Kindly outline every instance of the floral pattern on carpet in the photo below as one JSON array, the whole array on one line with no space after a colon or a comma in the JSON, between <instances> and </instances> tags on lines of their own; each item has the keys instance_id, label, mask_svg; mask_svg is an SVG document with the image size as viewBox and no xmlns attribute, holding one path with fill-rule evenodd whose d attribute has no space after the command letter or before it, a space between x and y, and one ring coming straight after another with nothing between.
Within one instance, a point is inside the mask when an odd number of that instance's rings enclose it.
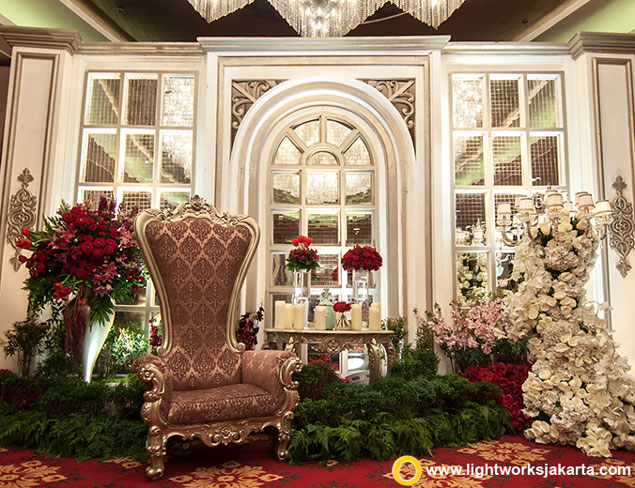
<instances>
[{"instance_id":1,"label":"floral pattern on carpet","mask_svg":"<svg viewBox=\"0 0 635 488\"><path fill-rule=\"evenodd\" d=\"M170 455L165 467L167 472L162 480L151 482L145 476L145 464L131 458L95 459L79 463L73 459L49 457L16 447L0 448L0 488L44 488L62 486L66 488L270 488L373 488L400 487L392 475L393 460L382 462L363 459L352 463L329 461L324 465L318 462L293 465L277 462L267 441L259 439L244 445L233 445L210 448L203 446L177 446L168 449ZM414 487L423 488L635 488L635 453L614 450L612 459L591 458L572 447L536 444L518 435L493 442L480 442L467 446L433 449L431 456L420 459L424 474ZM515 476L510 475L462 476L425 474L429 467L482 467L495 464L510 467L521 467L528 463L535 465L593 466L598 472L600 466L631 468L631 474L585 476L581 475L556 475L544 477L535 475ZM404 464L401 473L406 478L411 477L415 470L410 464Z\"/></svg>"}]
</instances>

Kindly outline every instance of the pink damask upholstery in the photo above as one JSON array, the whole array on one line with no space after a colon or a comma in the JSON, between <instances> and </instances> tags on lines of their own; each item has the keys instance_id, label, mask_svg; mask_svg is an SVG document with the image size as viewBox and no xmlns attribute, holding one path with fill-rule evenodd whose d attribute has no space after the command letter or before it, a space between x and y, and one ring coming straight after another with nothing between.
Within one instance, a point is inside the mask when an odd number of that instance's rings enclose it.
<instances>
[{"instance_id":1,"label":"pink damask upholstery","mask_svg":"<svg viewBox=\"0 0 635 488\"><path fill-rule=\"evenodd\" d=\"M293 411L298 402L297 385L291 378L292 373L301 369L301 363L293 353L281 351L244 351L235 338L239 292L259 240L259 228L253 219L240 216L218 215L215 209L197 196L172 211L161 212L154 210L142 212L135 222L135 233L159 296L164 330L163 343L152 356L146 356L135 361L133 369L146 384L145 402L140 413L149 427L146 447L151 461L145 471L150 479L157 479L163 476L167 438L177 435L187 438L198 437L210 446L231 442L243 443L250 433L271 426L279 429L277 455L280 460L286 459Z\"/></svg>"},{"instance_id":2,"label":"pink damask upholstery","mask_svg":"<svg viewBox=\"0 0 635 488\"><path fill-rule=\"evenodd\" d=\"M231 292L251 239L249 231L246 227L228 228L203 219L187 218L175 223L153 222L147 225L146 235L167 292L172 321L172 333L173 347L165 357L168 367L172 373L174 389L202 389L239 383L241 379L240 355L229 350L225 340L228 308Z\"/></svg>"},{"instance_id":3,"label":"pink damask upholstery","mask_svg":"<svg viewBox=\"0 0 635 488\"><path fill-rule=\"evenodd\" d=\"M174 393L167 419L169 423L180 424L186 424L194 422L212 422L273 415L276 409L277 399L265 390L252 384L235 384L208 389L180 391Z\"/></svg>"}]
</instances>

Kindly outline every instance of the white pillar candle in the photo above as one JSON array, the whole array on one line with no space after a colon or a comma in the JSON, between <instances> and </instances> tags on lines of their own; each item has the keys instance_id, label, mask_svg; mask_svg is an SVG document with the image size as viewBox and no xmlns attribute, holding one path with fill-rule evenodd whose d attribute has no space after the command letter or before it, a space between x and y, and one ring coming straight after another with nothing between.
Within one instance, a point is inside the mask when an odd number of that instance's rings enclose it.
<instances>
[{"instance_id":1,"label":"white pillar candle","mask_svg":"<svg viewBox=\"0 0 635 488\"><path fill-rule=\"evenodd\" d=\"M326 330L326 306L316 306L314 309L314 322L316 330Z\"/></svg>"},{"instance_id":2,"label":"white pillar candle","mask_svg":"<svg viewBox=\"0 0 635 488\"><path fill-rule=\"evenodd\" d=\"M379 302L376 302L371 305L369 312L369 326L370 330L381 330L381 306Z\"/></svg>"},{"instance_id":3,"label":"white pillar candle","mask_svg":"<svg viewBox=\"0 0 635 488\"><path fill-rule=\"evenodd\" d=\"M277 329L285 329L285 308L286 302L283 300L275 300L275 323L274 327Z\"/></svg>"},{"instance_id":4,"label":"white pillar candle","mask_svg":"<svg viewBox=\"0 0 635 488\"><path fill-rule=\"evenodd\" d=\"M287 329L291 329L293 325L293 305L291 304L285 303L284 314L284 328Z\"/></svg>"},{"instance_id":5,"label":"white pillar candle","mask_svg":"<svg viewBox=\"0 0 635 488\"><path fill-rule=\"evenodd\" d=\"M305 325L305 307L304 303L298 303L293 306L293 328L296 330L303 330Z\"/></svg>"},{"instance_id":6,"label":"white pillar candle","mask_svg":"<svg viewBox=\"0 0 635 488\"><path fill-rule=\"evenodd\" d=\"M361 304L351 304L351 310L352 330L361 331L362 327L362 311Z\"/></svg>"}]
</instances>

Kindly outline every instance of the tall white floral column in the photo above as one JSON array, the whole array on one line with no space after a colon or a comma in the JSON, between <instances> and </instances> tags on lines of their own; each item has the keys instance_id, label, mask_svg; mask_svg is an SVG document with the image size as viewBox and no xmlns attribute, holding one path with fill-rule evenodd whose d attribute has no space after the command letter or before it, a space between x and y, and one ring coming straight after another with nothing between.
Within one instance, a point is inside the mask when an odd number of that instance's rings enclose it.
<instances>
[{"instance_id":1,"label":"tall white floral column","mask_svg":"<svg viewBox=\"0 0 635 488\"><path fill-rule=\"evenodd\" d=\"M530 352L536 360L523 387L526 414L535 419L524 435L529 439L541 443L553 443L576 446L590 456L611 457L609 449L623 447L635 451L635 381L626 373L630 368L625 359L618 354L611 333L605 329L603 320L598 317L592 304L585 303L585 285L589 278L589 271L594 264L600 239L588 220L579 220L563 213L561 222L554 231L549 223L534 227L518 246L512 278L520 283L518 291L506 299L507 308L513 325L510 335L517 338L529 336Z\"/></svg>"}]
</instances>

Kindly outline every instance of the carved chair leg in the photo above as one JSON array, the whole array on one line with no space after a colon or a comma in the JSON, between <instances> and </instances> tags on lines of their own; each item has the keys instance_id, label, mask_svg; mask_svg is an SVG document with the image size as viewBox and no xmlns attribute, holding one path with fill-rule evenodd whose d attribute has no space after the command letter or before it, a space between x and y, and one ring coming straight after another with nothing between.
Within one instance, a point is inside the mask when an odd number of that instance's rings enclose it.
<instances>
[{"instance_id":1,"label":"carved chair leg","mask_svg":"<svg viewBox=\"0 0 635 488\"><path fill-rule=\"evenodd\" d=\"M166 449L167 437L164 436L162 431L157 427L151 427L149 430L146 442L146 447L149 457L149 464L146 468L147 477L151 480L158 480L164 475L164 462L166 454Z\"/></svg>"},{"instance_id":2,"label":"carved chair leg","mask_svg":"<svg viewBox=\"0 0 635 488\"><path fill-rule=\"evenodd\" d=\"M289 453L287 449L288 445L290 441L290 433L287 429L281 428L278 435L278 440L276 446L276 454L279 461L286 461L289 457Z\"/></svg>"}]
</instances>

